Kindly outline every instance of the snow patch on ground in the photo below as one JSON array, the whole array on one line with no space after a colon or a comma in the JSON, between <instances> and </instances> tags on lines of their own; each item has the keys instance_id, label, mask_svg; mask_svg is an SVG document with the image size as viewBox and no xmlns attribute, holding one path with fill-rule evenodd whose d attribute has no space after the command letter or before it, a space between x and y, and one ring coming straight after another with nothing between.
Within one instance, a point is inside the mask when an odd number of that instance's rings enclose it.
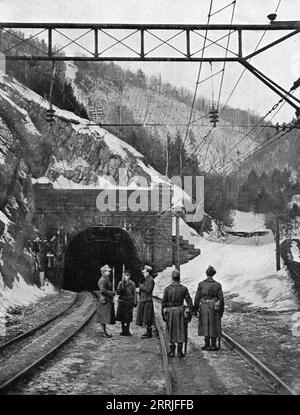
<instances>
[{"instance_id":1,"label":"snow patch on ground","mask_svg":"<svg viewBox=\"0 0 300 415\"><path fill-rule=\"evenodd\" d=\"M35 302L39 299L47 295L56 293L56 289L50 282L46 282L44 286L40 288L36 285L31 285L26 282L20 273L18 273L17 278L14 280L12 288L7 287L4 283L3 278L0 272L0 298L2 307L6 309L11 306L27 306L31 303Z\"/></svg>"},{"instance_id":2,"label":"snow patch on ground","mask_svg":"<svg viewBox=\"0 0 300 415\"><path fill-rule=\"evenodd\" d=\"M240 231L243 232L266 231L265 222L265 214L255 214L252 212L244 212L236 210L231 211L231 215L233 219L233 226L229 229L236 232Z\"/></svg>"},{"instance_id":3,"label":"snow patch on ground","mask_svg":"<svg viewBox=\"0 0 300 415\"><path fill-rule=\"evenodd\" d=\"M235 294L233 301L249 302L252 306L264 308L275 311L292 310L298 308L297 302L293 287L293 283L288 274L285 268L278 272L275 271L275 244L271 243L260 246L234 245L223 243L211 242L195 234L195 231L182 221L180 221L180 234L197 248L200 248L201 254L192 260L185 264L181 265L181 275L182 283L188 286L191 295L194 297L199 282L206 278L205 271L209 265L213 265L216 269L217 273L215 279L222 284L223 290L226 294ZM165 287L171 282L171 273L174 268L169 268L160 273L156 279L155 291L155 295L161 296Z\"/></svg>"},{"instance_id":4,"label":"snow patch on ground","mask_svg":"<svg viewBox=\"0 0 300 415\"><path fill-rule=\"evenodd\" d=\"M293 259L293 261L300 262L300 252L297 244L294 240L291 245L291 252Z\"/></svg>"},{"instance_id":5,"label":"snow patch on ground","mask_svg":"<svg viewBox=\"0 0 300 415\"><path fill-rule=\"evenodd\" d=\"M7 287L4 283L3 278L0 271L0 335L4 336L6 332L5 325L5 318L7 311L9 307L20 306L27 306L32 303L36 302L40 299L48 295L56 293L57 291L51 283L47 281L44 286L40 288L35 285L30 285L26 283L26 282L19 272L13 284L12 288Z\"/></svg>"}]
</instances>

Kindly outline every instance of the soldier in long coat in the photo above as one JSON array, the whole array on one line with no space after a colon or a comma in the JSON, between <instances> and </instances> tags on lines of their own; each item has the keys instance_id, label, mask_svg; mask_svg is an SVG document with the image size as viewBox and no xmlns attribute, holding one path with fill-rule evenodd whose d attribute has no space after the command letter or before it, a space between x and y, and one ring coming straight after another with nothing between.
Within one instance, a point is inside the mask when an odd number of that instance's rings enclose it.
<instances>
[{"instance_id":1,"label":"soldier in long coat","mask_svg":"<svg viewBox=\"0 0 300 415\"><path fill-rule=\"evenodd\" d=\"M141 338L152 338L152 327L154 320L154 311L153 300L152 295L155 283L152 274L152 267L146 264L142 271L143 275L143 280L139 284L139 299L137 311L136 324L142 326L146 326L147 330L145 334Z\"/></svg>"},{"instance_id":2,"label":"soldier in long coat","mask_svg":"<svg viewBox=\"0 0 300 415\"><path fill-rule=\"evenodd\" d=\"M162 315L163 319L166 323L166 331L170 346L170 350L168 354L171 358L175 356L175 350L176 346L175 343L178 343L178 357L184 357L183 349L183 345L187 340L187 328L188 320L185 315L185 311L190 311L189 312L190 318L192 317L193 304L187 287L180 283L180 273L177 269L172 272L172 278L173 282L165 288L162 303ZM185 301L188 308L185 310L184 301Z\"/></svg>"},{"instance_id":3,"label":"soldier in long coat","mask_svg":"<svg viewBox=\"0 0 300 415\"><path fill-rule=\"evenodd\" d=\"M119 334L125 336L130 336L131 334L129 330L130 328L130 323L133 319L133 307L136 307L137 303L137 299L136 288L135 284L130 278L130 272L125 270L122 281L119 282L117 289L117 294L119 295L117 312L116 316L116 320L121 322L122 328L122 332Z\"/></svg>"},{"instance_id":4,"label":"soldier in long coat","mask_svg":"<svg viewBox=\"0 0 300 415\"><path fill-rule=\"evenodd\" d=\"M224 299L221 284L212 278L216 274L216 270L210 265L206 271L207 277L206 279L199 283L194 302L194 311L196 315L199 311L198 336L204 336L205 343L201 350L215 351L219 349L216 344L216 338L221 338L222 332L221 321L224 311Z\"/></svg>"},{"instance_id":5,"label":"soldier in long coat","mask_svg":"<svg viewBox=\"0 0 300 415\"><path fill-rule=\"evenodd\" d=\"M106 328L106 324L115 324L115 313L113 300L115 293L112 288L112 285L109 278L110 273L111 269L108 265L104 265L101 269L101 277L98 282L98 286L100 291L100 296L96 316L97 322L99 322L101 326L101 335L104 337L112 337L111 334L107 333Z\"/></svg>"}]
</instances>

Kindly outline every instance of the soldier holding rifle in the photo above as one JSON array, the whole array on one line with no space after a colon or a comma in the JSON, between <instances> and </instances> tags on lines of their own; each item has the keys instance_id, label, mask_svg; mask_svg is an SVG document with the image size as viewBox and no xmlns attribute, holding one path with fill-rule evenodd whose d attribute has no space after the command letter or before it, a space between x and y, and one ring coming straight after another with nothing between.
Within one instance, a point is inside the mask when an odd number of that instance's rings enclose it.
<instances>
[{"instance_id":1,"label":"soldier holding rifle","mask_svg":"<svg viewBox=\"0 0 300 415\"><path fill-rule=\"evenodd\" d=\"M126 271L124 271L122 280L119 283L117 289L117 294L119 295L117 312L116 319L117 321L121 321L122 331L119 335L126 336L131 336L130 330L130 323L133 319L133 307L137 307L137 297L135 284L130 278L130 273L127 269Z\"/></svg>"}]
</instances>

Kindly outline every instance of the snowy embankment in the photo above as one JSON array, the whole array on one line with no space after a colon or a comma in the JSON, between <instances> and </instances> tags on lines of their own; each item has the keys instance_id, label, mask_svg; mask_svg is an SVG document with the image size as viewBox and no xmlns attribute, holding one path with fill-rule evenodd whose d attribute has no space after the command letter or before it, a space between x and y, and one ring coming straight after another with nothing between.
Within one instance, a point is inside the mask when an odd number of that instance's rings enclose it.
<instances>
[{"instance_id":1,"label":"snowy embankment","mask_svg":"<svg viewBox=\"0 0 300 415\"><path fill-rule=\"evenodd\" d=\"M289 276L287 270L283 269L278 272L275 271L275 244L271 243L260 246L238 245L234 245L223 243L211 242L201 237L182 220L180 221L180 234L197 248L201 248L201 254L192 260L185 264L181 265L181 275L182 283L187 285L193 298L199 282L205 278L205 271L209 265L213 265L216 269L217 273L215 279L222 284L223 290L226 295L232 295L232 301L238 301L246 303L250 303L251 306L264 308L276 311L293 310L298 308L292 281ZM155 295L161 296L164 288L170 283L172 268L168 269L160 273L156 279L155 291Z\"/></svg>"},{"instance_id":2,"label":"snowy embankment","mask_svg":"<svg viewBox=\"0 0 300 415\"><path fill-rule=\"evenodd\" d=\"M22 275L18 273L17 277L13 282L11 288L4 284L3 276L1 272L1 269L4 265L4 259L2 253L3 248L0 247L0 335L5 335L5 327L7 310L16 306L26 306L33 302L35 302L39 299L47 295L55 293L56 291L53 285L47 282L42 288L39 288L35 285L27 284ZM0 237L0 242L9 244L13 246L15 242L8 229L11 222L4 213L0 211L0 222L4 225L4 229Z\"/></svg>"},{"instance_id":3,"label":"snowy embankment","mask_svg":"<svg viewBox=\"0 0 300 415\"><path fill-rule=\"evenodd\" d=\"M231 230L235 232L256 232L263 231L261 232L267 231L265 224L265 214L255 214L252 212L244 212L237 210L232 210L231 215L233 220L233 224Z\"/></svg>"},{"instance_id":4,"label":"snowy embankment","mask_svg":"<svg viewBox=\"0 0 300 415\"><path fill-rule=\"evenodd\" d=\"M44 286L40 288L36 285L28 285L20 273L18 273L17 279L15 279L11 288L7 287L4 283L2 275L0 271L0 336L5 334L5 324L6 320L5 317L8 309L18 306L27 306L32 303L36 302L40 299L46 296L51 294L55 294L57 291L54 286L50 282L46 282Z\"/></svg>"}]
</instances>

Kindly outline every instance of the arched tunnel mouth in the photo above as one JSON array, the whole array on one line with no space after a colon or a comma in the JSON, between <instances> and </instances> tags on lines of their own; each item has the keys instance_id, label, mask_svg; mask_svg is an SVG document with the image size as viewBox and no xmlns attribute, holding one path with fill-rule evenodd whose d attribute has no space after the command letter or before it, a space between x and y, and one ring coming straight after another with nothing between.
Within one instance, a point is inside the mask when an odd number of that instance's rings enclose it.
<instances>
[{"instance_id":1,"label":"arched tunnel mouth","mask_svg":"<svg viewBox=\"0 0 300 415\"><path fill-rule=\"evenodd\" d=\"M64 259L63 280L62 288L68 290L79 292L85 290L98 290L98 281L101 275L100 268L107 263L114 271L115 281L115 289L122 278L122 272L124 268L130 270L132 280L137 284L140 277L142 263L141 262L134 242L127 232L121 228L113 227L94 226L82 231L75 235L68 245L66 250ZM110 276L110 280L112 281L113 270Z\"/></svg>"}]
</instances>

